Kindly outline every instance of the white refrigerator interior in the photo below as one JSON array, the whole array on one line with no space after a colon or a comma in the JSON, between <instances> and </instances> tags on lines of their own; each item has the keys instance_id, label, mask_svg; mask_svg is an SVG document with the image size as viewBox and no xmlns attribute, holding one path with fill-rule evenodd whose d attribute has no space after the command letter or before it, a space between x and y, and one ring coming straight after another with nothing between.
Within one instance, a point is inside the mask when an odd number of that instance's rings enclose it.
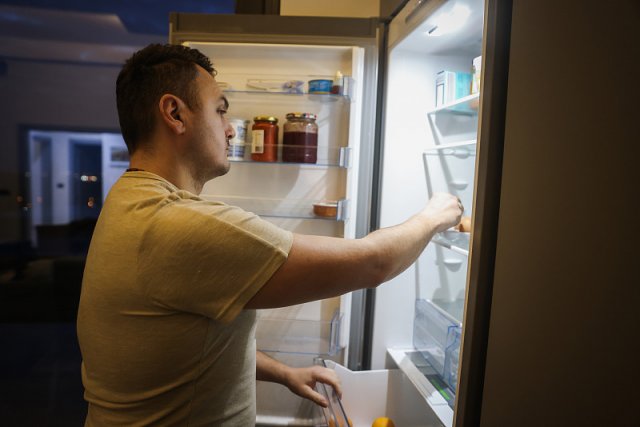
<instances>
[{"instance_id":1,"label":"white refrigerator interior","mask_svg":"<svg viewBox=\"0 0 640 427\"><path fill-rule=\"evenodd\" d=\"M247 121L246 143L243 157L232 160L229 174L206 183L201 197L242 207L283 228L298 233L350 238L355 238L355 208L357 204L358 146L360 140L361 100L360 88L363 77L363 49L355 46L305 46L296 44L207 43L187 43L210 57L217 71L217 81L224 89L230 105L228 117ZM256 336L258 349L290 365L309 366L317 356L342 362L346 359L348 336L350 294L342 297L277 309L259 310ZM314 425L325 420L318 409L275 384L258 382L258 423L270 425ZM317 159L314 163L284 162L283 127L287 114L293 112L314 113L318 127ZM252 160L252 124L255 116L271 116L278 119L278 154L276 160L268 162ZM310 94L308 81L319 79L334 81L338 72L344 77L339 82L342 94ZM314 211L314 204L327 201L337 201L337 213L328 217L319 216Z\"/></svg>"}]
</instances>

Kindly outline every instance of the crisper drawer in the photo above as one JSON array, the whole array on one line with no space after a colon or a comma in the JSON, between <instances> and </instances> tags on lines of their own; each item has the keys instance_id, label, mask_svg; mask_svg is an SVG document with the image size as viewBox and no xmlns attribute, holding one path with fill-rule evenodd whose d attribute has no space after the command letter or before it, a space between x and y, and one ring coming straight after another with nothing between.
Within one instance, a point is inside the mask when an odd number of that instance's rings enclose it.
<instances>
[{"instance_id":1,"label":"crisper drawer","mask_svg":"<svg viewBox=\"0 0 640 427\"><path fill-rule=\"evenodd\" d=\"M258 382L257 399L257 427L275 426L354 427L370 427L377 417L388 417L399 427L426 427L443 425L424 398L401 369L366 371L351 371L333 360L323 359L327 367L335 369L340 379L343 389L343 397L339 405L334 399L328 399L332 403L327 411L309 401L298 397L279 384ZM296 355L269 354L273 357L292 366L308 366L314 363L312 356ZM331 398L332 389L320 385L316 388L323 393L322 387Z\"/></svg>"},{"instance_id":2,"label":"crisper drawer","mask_svg":"<svg viewBox=\"0 0 640 427\"><path fill-rule=\"evenodd\" d=\"M276 383L257 381L257 416L256 425L260 427L273 426L293 426L297 427L312 426L326 426L326 419L320 407L308 400L294 394L284 386ZM317 357L309 354L266 352L267 355L289 366L296 367L307 367L313 365ZM342 351L334 356L337 361L342 358Z\"/></svg>"},{"instance_id":3,"label":"crisper drawer","mask_svg":"<svg viewBox=\"0 0 640 427\"><path fill-rule=\"evenodd\" d=\"M414 427L439 426L443 425L433 412L424 397L419 393L414 385L400 369L365 371L352 371L337 363L327 361L326 366L334 368L340 379L343 389L343 397L341 403L336 406L335 402L325 411L326 425L330 427L371 427L374 421L380 417L386 417L392 420L397 427Z\"/></svg>"}]
</instances>

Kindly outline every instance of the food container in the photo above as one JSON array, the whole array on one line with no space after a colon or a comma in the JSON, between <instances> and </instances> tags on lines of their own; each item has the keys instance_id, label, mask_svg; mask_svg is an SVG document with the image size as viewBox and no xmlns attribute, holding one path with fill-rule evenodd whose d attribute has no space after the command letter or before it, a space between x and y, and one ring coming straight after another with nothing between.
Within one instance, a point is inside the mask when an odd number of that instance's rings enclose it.
<instances>
[{"instance_id":1,"label":"food container","mask_svg":"<svg viewBox=\"0 0 640 427\"><path fill-rule=\"evenodd\" d=\"M444 70L437 73L436 78L436 107L438 107L449 104L470 94L472 78L471 73L455 72Z\"/></svg>"},{"instance_id":2,"label":"food container","mask_svg":"<svg viewBox=\"0 0 640 427\"><path fill-rule=\"evenodd\" d=\"M337 217L337 211L338 205L337 201L321 201L323 202L313 203L313 211L316 216L322 217L333 218Z\"/></svg>"},{"instance_id":3,"label":"food container","mask_svg":"<svg viewBox=\"0 0 640 427\"><path fill-rule=\"evenodd\" d=\"M229 124L233 127L234 131L234 137L229 140L229 148L227 157L232 160L244 160L245 147L246 141L246 136L249 120L239 119L230 119Z\"/></svg>"},{"instance_id":4,"label":"food container","mask_svg":"<svg viewBox=\"0 0 640 427\"><path fill-rule=\"evenodd\" d=\"M479 57L474 58L472 64L472 74L471 93L474 94L480 92L481 76L481 72L482 56L477 56Z\"/></svg>"},{"instance_id":5,"label":"food container","mask_svg":"<svg viewBox=\"0 0 640 427\"><path fill-rule=\"evenodd\" d=\"M308 82L308 92L311 94L327 94L331 93L333 81L329 79L315 79Z\"/></svg>"},{"instance_id":6,"label":"food container","mask_svg":"<svg viewBox=\"0 0 640 427\"><path fill-rule=\"evenodd\" d=\"M318 129L316 122L317 115L310 113L302 113L296 112L286 114L287 121L283 127L283 139L282 160L285 162L308 163L317 163L317 151Z\"/></svg>"},{"instance_id":7,"label":"food container","mask_svg":"<svg viewBox=\"0 0 640 427\"><path fill-rule=\"evenodd\" d=\"M278 119L272 116L255 116L252 128L251 155L251 159L255 161L270 162L277 162L278 138Z\"/></svg>"}]
</instances>

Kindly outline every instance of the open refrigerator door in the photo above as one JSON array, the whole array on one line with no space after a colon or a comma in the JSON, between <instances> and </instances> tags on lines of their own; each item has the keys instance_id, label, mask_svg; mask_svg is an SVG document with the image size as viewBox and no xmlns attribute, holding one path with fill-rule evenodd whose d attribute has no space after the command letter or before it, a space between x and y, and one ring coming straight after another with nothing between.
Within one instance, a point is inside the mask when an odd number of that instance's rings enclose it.
<instances>
[{"instance_id":1,"label":"open refrigerator door","mask_svg":"<svg viewBox=\"0 0 640 427\"><path fill-rule=\"evenodd\" d=\"M467 290L472 221L475 199L476 153L478 126L483 39L484 5L483 0L410 1L390 23L389 37L383 167L380 212L380 227L386 227L403 221L423 208L426 201L438 192L452 193L463 203L466 228L454 228L437 234L411 268L377 290L372 367L400 368L419 391L442 425L452 426L460 368L460 356Z\"/></svg>"}]
</instances>

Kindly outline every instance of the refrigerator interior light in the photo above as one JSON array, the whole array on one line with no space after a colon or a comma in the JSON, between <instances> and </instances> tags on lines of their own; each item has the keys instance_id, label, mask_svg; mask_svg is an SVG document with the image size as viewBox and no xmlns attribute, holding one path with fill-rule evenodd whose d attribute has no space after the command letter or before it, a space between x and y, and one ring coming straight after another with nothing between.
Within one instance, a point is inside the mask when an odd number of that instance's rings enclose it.
<instances>
[{"instance_id":1,"label":"refrigerator interior light","mask_svg":"<svg viewBox=\"0 0 640 427\"><path fill-rule=\"evenodd\" d=\"M459 4L456 4L453 8L446 12L442 13L435 18L433 22L433 27L425 33L429 36L435 37L450 33L457 31L464 26L470 16L471 12L468 6Z\"/></svg>"}]
</instances>

